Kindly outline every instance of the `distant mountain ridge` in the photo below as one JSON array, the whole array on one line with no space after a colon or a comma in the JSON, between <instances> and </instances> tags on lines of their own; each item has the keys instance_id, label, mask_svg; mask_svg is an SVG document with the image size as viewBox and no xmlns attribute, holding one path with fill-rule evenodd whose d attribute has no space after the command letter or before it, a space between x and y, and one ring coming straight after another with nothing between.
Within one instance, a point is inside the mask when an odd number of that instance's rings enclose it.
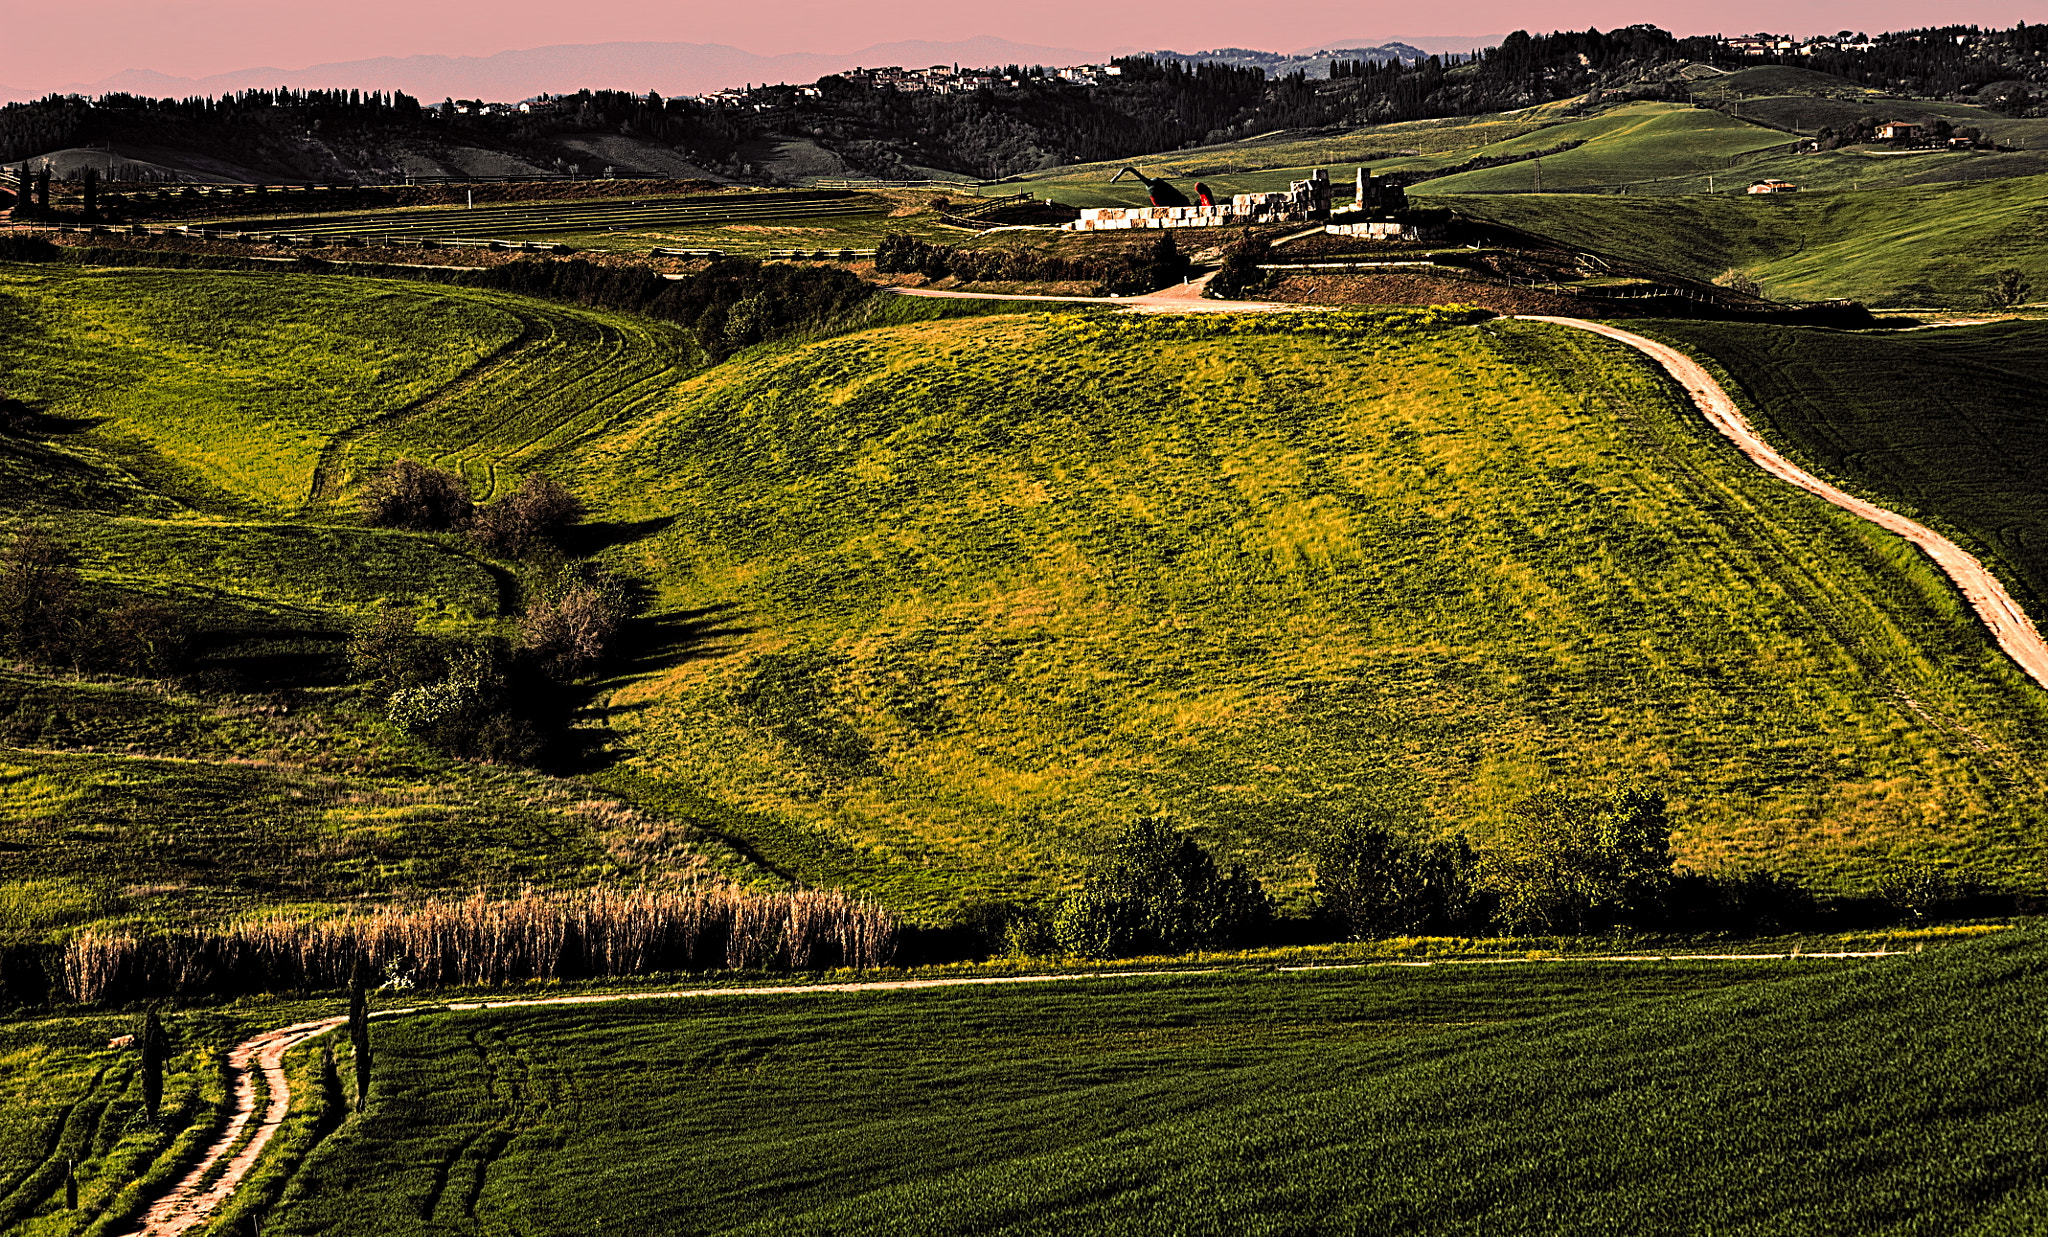
<instances>
[{"instance_id":1,"label":"distant mountain ridge","mask_svg":"<svg viewBox=\"0 0 2048 1237\"><path fill-rule=\"evenodd\" d=\"M878 44L846 53L788 53L767 56L722 44L622 42L549 46L478 56L417 55L332 63L297 69L258 67L197 78L178 77L143 69L127 70L95 82L66 84L54 93L94 96L120 92L150 97L217 96L247 89L351 89L404 92L429 102L449 97L512 101L543 93L570 92L588 87L691 96L752 83L801 83L857 67L947 64L1072 64L1103 59L1109 52L1022 44L989 35L949 42L914 40ZM28 101L52 92L0 88L0 101Z\"/></svg>"}]
</instances>

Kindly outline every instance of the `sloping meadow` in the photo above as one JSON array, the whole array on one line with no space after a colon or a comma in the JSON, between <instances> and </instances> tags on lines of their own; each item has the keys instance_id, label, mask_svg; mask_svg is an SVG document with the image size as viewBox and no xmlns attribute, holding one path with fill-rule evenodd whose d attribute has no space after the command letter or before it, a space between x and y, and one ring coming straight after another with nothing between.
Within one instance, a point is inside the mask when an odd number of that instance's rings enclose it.
<instances>
[{"instance_id":1,"label":"sloping meadow","mask_svg":"<svg viewBox=\"0 0 2048 1237\"><path fill-rule=\"evenodd\" d=\"M1993 885L2025 884L2037 860L2040 696L1989 644L1943 580L1899 543L1753 471L1635 354L1572 331L1438 310L1326 316L1014 319L927 324L758 353L689 380L668 407L580 457L579 481L615 521L673 519L664 530L618 551L621 565L652 578L669 613L715 617L718 633L620 683L609 703L623 778L699 808L766 858L818 884L864 888L915 912L1061 886L1113 827L1139 813L1168 813L1291 899L1307 891L1306 850L1336 821L1360 815L1483 834L1518 800L1537 791L1606 792L1635 783L1669 794L1684 862L1791 868L1823 887L1853 890L1902 857L1954 860Z\"/></svg>"}]
</instances>

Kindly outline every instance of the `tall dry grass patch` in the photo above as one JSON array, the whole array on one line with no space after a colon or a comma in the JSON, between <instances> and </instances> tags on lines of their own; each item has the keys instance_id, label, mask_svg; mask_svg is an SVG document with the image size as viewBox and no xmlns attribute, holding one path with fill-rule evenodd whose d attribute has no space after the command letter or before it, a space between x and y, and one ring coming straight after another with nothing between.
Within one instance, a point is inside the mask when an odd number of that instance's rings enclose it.
<instances>
[{"instance_id":1,"label":"tall dry grass patch","mask_svg":"<svg viewBox=\"0 0 2048 1237\"><path fill-rule=\"evenodd\" d=\"M899 926L891 912L832 890L753 894L731 891L599 891L527 894L515 899L435 900L310 922L271 916L206 931L143 936L85 931L70 939L63 957L63 987L69 999L83 1003L157 996L332 988L343 986L358 961L425 986L509 984L528 980L608 978L664 971L726 969L796 970L881 966L893 956Z\"/></svg>"}]
</instances>

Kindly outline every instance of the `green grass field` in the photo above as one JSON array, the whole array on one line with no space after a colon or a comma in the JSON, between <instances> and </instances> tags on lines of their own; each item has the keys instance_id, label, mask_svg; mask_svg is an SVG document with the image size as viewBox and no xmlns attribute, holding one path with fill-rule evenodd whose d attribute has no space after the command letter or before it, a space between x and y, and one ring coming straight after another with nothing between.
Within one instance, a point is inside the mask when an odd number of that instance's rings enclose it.
<instances>
[{"instance_id":1,"label":"green grass field","mask_svg":"<svg viewBox=\"0 0 2048 1237\"><path fill-rule=\"evenodd\" d=\"M1919 955L1865 962L1474 965L1290 974L1190 976L913 993L752 997L418 1016L376 1025L380 1077L369 1110L306 1155L260 1223L265 1233L600 1232L1446 1232L1526 1232L2019 1233L2038 1223L2044 1201L2043 940L2037 928Z\"/></svg>"},{"instance_id":2,"label":"green grass field","mask_svg":"<svg viewBox=\"0 0 2048 1237\"><path fill-rule=\"evenodd\" d=\"M2025 798L1987 780L2028 776L2040 701L1958 610L1953 594L1905 549L1752 472L1628 353L1549 328L1507 323L1433 330L1400 315L1379 319L981 321L936 325L785 349L693 378L670 407L585 456L580 480L618 522L678 516L619 560L657 580L665 607L720 616L722 635L685 663L618 683L609 700L620 790L708 820L807 881L867 888L920 915L978 896L1032 896L1063 883L1116 823L1146 811L1172 813L1293 900L1305 895L1304 851L1334 822L1363 813L1483 832L1509 803L1544 786L1607 788L1642 779L1672 793L1689 862L1785 865L1836 888L1856 885L1897 854L1942 854L1989 872L2030 870L2037 845Z\"/></svg>"},{"instance_id":3,"label":"green grass field","mask_svg":"<svg viewBox=\"0 0 2048 1237\"><path fill-rule=\"evenodd\" d=\"M2039 287L2048 284L2048 227L2035 208L2048 176L1976 182L1899 187L1877 192L1724 197L1692 196L1639 201L1607 195L1448 195L1430 200L1460 212L1696 279L1711 279L1733 268L1748 271L1776 299L1792 301L1848 297L1879 307L1978 306L1992 270L2016 265Z\"/></svg>"}]
</instances>

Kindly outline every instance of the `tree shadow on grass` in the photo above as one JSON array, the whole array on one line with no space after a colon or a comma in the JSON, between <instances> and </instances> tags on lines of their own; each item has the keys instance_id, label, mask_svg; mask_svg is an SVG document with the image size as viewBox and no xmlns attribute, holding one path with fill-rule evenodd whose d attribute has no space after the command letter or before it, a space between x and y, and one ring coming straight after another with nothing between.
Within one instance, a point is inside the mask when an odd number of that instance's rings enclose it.
<instances>
[{"instance_id":1,"label":"tree shadow on grass","mask_svg":"<svg viewBox=\"0 0 2048 1237\"><path fill-rule=\"evenodd\" d=\"M562 536L562 551L571 558L589 558L607 548L642 540L664 531L676 521L677 516L670 515L637 521L612 521L592 520L579 523Z\"/></svg>"},{"instance_id":2,"label":"tree shadow on grass","mask_svg":"<svg viewBox=\"0 0 2048 1237\"><path fill-rule=\"evenodd\" d=\"M760 629L735 623L739 604L728 602L700 608L643 616L628 621L620 631L604 678L573 689L573 711L586 714L603 696L628 681L667 671L688 662L725 655L738 649L745 637ZM593 773L615 764L633 753L616 742L617 734L611 730L579 729L569 731L556 746L551 762L563 773ZM651 701L611 706L604 711L609 717L650 708Z\"/></svg>"}]
</instances>

